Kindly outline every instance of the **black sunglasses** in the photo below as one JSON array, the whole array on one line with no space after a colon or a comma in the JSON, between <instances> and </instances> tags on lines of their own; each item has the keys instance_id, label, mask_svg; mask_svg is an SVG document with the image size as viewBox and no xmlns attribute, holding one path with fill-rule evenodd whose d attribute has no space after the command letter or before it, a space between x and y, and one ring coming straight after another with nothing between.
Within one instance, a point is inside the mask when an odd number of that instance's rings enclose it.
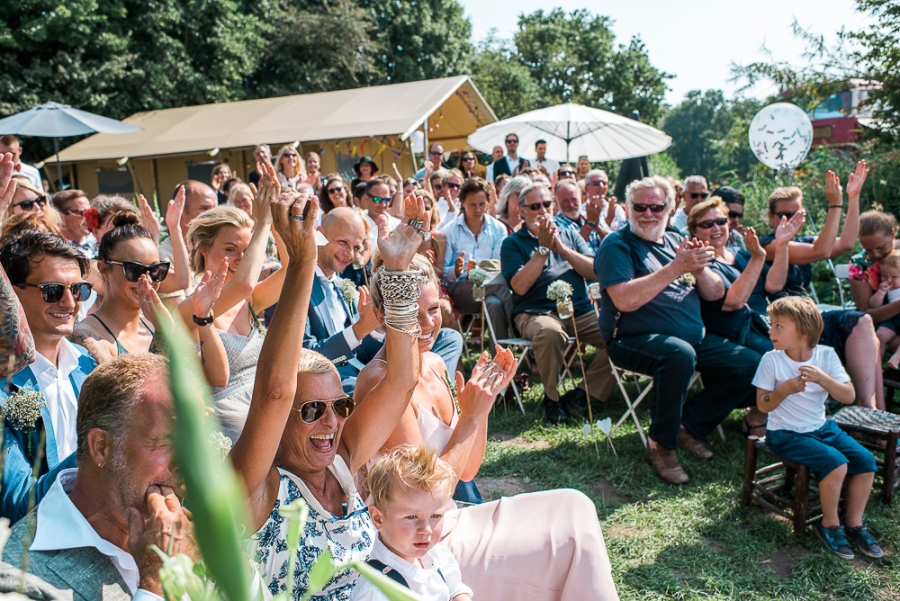
<instances>
[{"instance_id":1,"label":"black sunglasses","mask_svg":"<svg viewBox=\"0 0 900 601\"><path fill-rule=\"evenodd\" d=\"M170 266L170 262L161 262L154 264L148 266L137 262L129 261L122 262L110 260L104 260L106 264L122 265L125 279L130 282L137 282L143 274L147 274L153 282L161 282L166 278Z\"/></svg>"},{"instance_id":2,"label":"black sunglasses","mask_svg":"<svg viewBox=\"0 0 900 601\"><path fill-rule=\"evenodd\" d=\"M47 202L47 196L41 196L32 200L25 200L13 205L13 207L21 207L22 210L27 211L31 211L35 204L40 208L44 208Z\"/></svg>"},{"instance_id":3,"label":"black sunglasses","mask_svg":"<svg viewBox=\"0 0 900 601\"><path fill-rule=\"evenodd\" d=\"M22 283L17 286L24 287L38 288L41 292L42 298L46 303L51 304L59 302L63 297L65 290L69 289L75 301L80 302L90 296L93 284L86 282L80 282L69 286L59 283L48 283L38 284Z\"/></svg>"},{"instance_id":4,"label":"black sunglasses","mask_svg":"<svg viewBox=\"0 0 900 601\"><path fill-rule=\"evenodd\" d=\"M292 410L299 412L302 421L308 424L312 424L324 416L329 406L333 409L335 413L339 418L346 419L351 415L356 405L350 396L343 396L336 399L326 400L315 400L304 402L300 407Z\"/></svg>"},{"instance_id":5,"label":"black sunglasses","mask_svg":"<svg viewBox=\"0 0 900 601\"><path fill-rule=\"evenodd\" d=\"M464 157L463 156L462 161L467 161L465 162L471 161L475 161L475 158L473 157Z\"/></svg>"},{"instance_id":6,"label":"black sunglasses","mask_svg":"<svg viewBox=\"0 0 900 601\"><path fill-rule=\"evenodd\" d=\"M328 194L335 194L342 191L344 189L341 187L338 187L334 188L328 188L327 190Z\"/></svg>"},{"instance_id":7,"label":"black sunglasses","mask_svg":"<svg viewBox=\"0 0 900 601\"><path fill-rule=\"evenodd\" d=\"M706 220L696 223L696 227L702 229L711 229L715 225L724 226L728 223L728 219L724 217L714 219Z\"/></svg>"},{"instance_id":8,"label":"black sunglasses","mask_svg":"<svg viewBox=\"0 0 900 601\"><path fill-rule=\"evenodd\" d=\"M697 198L705 199L709 196L708 192L699 193L693 192L688 192L690 193L685 193L687 194L693 199L699 199Z\"/></svg>"},{"instance_id":9,"label":"black sunglasses","mask_svg":"<svg viewBox=\"0 0 900 601\"><path fill-rule=\"evenodd\" d=\"M508 139L504 141L507 144L517 144L520 142L516 139Z\"/></svg>"},{"instance_id":10,"label":"black sunglasses","mask_svg":"<svg viewBox=\"0 0 900 601\"><path fill-rule=\"evenodd\" d=\"M461 184L457 183L449 182L444 184L444 186L445 186L452 189L457 189L461 188Z\"/></svg>"},{"instance_id":11,"label":"black sunglasses","mask_svg":"<svg viewBox=\"0 0 900 601\"><path fill-rule=\"evenodd\" d=\"M429 154L434 156L443 155L443 152L437 151L430 151L430 153Z\"/></svg>"},{"instance_id":12,"label":"black sunglasses","mask_svg":"<svg viewBox=\"0 0 900 601\"><path fill-rule=\"evenodd\" d=\"M797 213L795 212L775 212L774 214L779 220L782 218L789 220Z\"/></svg>"},{"instance_id":13,"label":"black sunglasses","mask_svg":"<svg viewBox=\"0 0 900 601\"><path fill-rule=\"evenodd\" d=\"M735 211L729 211L728 216L733 219L742 219L744 215L744 213L739 213Z\"/></svg>"},{"instance_id":14,"label":"black sunglasses","mask_svg":"<svg viewBox=\"0 0 900 601\"><path fill-rule=\"evenodd\" d=\"M635 212L639 214L644 213L649 209L653 213L660 213L666 210L666 204L653 204L633 203L632 207Z\"/></svg>"},{"instance_id":15,"label":"black sunglasses","mask_svg":"<svg viewBox=\"0 0 900 601\"><path fill-rule=\"evenodd\" d=\"M542 208L549 209L552 205L552 201L544 201L540 203L535 203L527 205L524 205L528 208L533 211L537 211Z\"/></svg>"},{"instance_id":16,"label":"black sunglasses","mask_svg":"<svg viewBox=\"0 0 900 601\"><path fill-rule=\"evenodd\" d=\"M563 177L567 176L571 176L575 174L575 171L565 170L566 171L561 170L559 172L558 170L558 175Z\"/></svg>"}]
</instances>

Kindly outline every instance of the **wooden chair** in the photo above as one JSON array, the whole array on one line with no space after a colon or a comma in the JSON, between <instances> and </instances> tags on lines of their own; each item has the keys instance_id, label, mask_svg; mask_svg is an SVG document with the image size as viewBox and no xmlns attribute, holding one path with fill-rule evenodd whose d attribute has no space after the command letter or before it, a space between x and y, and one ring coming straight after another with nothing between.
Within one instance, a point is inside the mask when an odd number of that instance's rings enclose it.
<instances>
[{"instance_id":1,"label":"wooden chair","mask_svg":"<svg viewBox=\"0 0 900 601\"><path fill-rule=\"evenodd\" d=\"M842 430L855 436L860 444L872 452L875 457L878 470L874 488L882 489L882 502L887 505L892 503L894 492L900 483L900 467L897 462L897 444L900 437L900 415L883 411L856 406L848 406L840 409L833 417ZM884 448L874 442L878 440L884 441Z\"/></svg>"},{"instance_id":2,"label":"wooden chair","mask_svg":"<svg viewBox=\"0 0 900 601\"><path fill-rule=\"evenodd\" d=\"M741 504L747 506L754 503L791 521L795 535L799 534L809 525L821 520L821 505L809 506L817 501L819 497L818 488L810 485L810 473L807 466L783 459L766 446L765 438L750 436L747 441L742 489ZM760 452L774 458L776 462L757 470L757 459Z\"/></svg>"},{"instance_id":3,"label":"wooden chair","mask_svg":"<svg viewBox=\"0 0 900 601\"><path fill-rule=\"evenodd\" d=\"M885 407L888 412L896 413L900 413L900 400L894 399L895 391L900 390L900 371L891 369L883 371L883 383L885 387Z\"/></svg>"}]
</instances>

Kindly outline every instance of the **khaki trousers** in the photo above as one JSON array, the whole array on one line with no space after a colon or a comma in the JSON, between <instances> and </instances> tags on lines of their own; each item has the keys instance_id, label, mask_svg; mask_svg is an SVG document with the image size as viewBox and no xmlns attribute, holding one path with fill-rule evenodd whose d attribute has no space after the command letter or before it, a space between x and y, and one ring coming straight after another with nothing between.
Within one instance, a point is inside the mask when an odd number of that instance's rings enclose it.
<instances>
[{"instance_id":1,"label":"khaki trousers","mask_svg":"<svg viewBox=\"0 0 900 601\"><path fill-rule=\"evenodd\" d=\"M540 377L544 387L545 394L552 400L559 400L559 378L564 366L564 353L569 337L575 335L572 318L562 321L555 315L537 315L520 313L513 318L520 334L531 342ZM590 366L586 367L585 378L577 387L584 389L587 381L589 395L603 402L608 398L616 384L610 369L606 345L601 339L598 320L595 312L591 311L575 319L580 342L590 344L597 349L597 353ZM577 377L579 373L573 372L573 377Z\"/></svg>"}]
</instances>

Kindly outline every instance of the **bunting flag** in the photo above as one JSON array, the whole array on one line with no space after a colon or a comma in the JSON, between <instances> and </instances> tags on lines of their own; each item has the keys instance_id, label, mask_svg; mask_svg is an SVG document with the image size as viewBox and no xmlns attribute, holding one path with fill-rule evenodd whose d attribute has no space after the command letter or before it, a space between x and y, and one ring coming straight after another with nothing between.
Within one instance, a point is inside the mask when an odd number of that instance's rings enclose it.
<instances>
[{"instance_id":1,"label":"bunting flag","mask_svg":"<svg viewBox=\"0 0 900 601\"><path fill-rule=\"evenodd\" d=\"M393 152L394 154L395 159L398 159L403 153L403 151L394 150Z\"/></svg>"},{"instance_id":2,"label":"bunting flag","mask_svg":"<svg viewBox=\"0 0 900 601\"><path fill-rule=\"evenodd\" d=\"M351 149L351 155L356 158L358 149L356 145L353 145Z\"/></svg>"},{"instance_id":3,"label":"bunting flag","mask_svg":"<svg viewBox=\"0 0 900 601\"><path fill-rule=\"evenodd\" d=\"M374 154L379 155L380 155L384 153L384 151L389 147L385 144L384 143L380 144L376 153Z\"/></svg>"}]
</instances>

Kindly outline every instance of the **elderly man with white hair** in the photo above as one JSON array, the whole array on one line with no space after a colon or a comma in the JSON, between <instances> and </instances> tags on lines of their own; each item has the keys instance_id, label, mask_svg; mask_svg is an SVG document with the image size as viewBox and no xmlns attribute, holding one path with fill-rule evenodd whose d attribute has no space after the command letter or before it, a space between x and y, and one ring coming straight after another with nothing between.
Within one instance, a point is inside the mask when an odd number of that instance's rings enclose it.
<instances>
[{"instance_id":1,"label":"elderly man with white hair","mask_svg":"<svg viewBox=\"0 0 900 601\"><path fill-rule=\"evenodd\" d=\"M685 235L687 234L687 220L691 211L696 204L705 200L709 197L709 191L707 181L705 177L698 175L691 175L684 180L683 193L683 203L681 209L677 211L672 220L672 226L680 232Z\"/></svg>"},{"instance_id":2,"label":"elderly man with white hair","mask_svg":"<svg viewBox=\"0 0 900 601\"><path fill-rule=\"evenodd\" d=\"M627 190L628 224L605 239L595 260L594 267L601 289L600 329L611 359L618 367L654 377L654 387L650 397L652 423L649 432L647 459L659 476L668 483L681 484L689 481L674 452L679 448L705 459L712 459L712 452L701 442L734 408L755 406L755 390L751 383L760 359L758 353L706 332L700 313L700 298L711 301L721 299L725 292L723 280L709 268L714 258L713 250L703 243L688 240L666 229L667 219L674 206L674 190L663 177L649 177L632 183ZM695 369L703 376L704 388L689 401L685 398Z\"/></svg>"},{"instance_id":3,"label":"elderly man with white hair","mask_svg":"<svg viewBox=\"0 0 900 601\"><path fill-rule=\"evenodd\" d=\"M576 231L588 243L592 250L592 254L596 254L602 240L601 230L598 224L599 220L601 199L594 197L583 208L581 189L573 179L564 179L557 183L554 190L554 195L558 211L554 217L554 221L559 228ZM609 230L603 230L607 235Z\"/></svg>"},{"instance_id":4,"label":"elderly man with white hair","mask_svg":"<svg viewBox=\"0 0 900 601\"><path fill-rule=\"evenodd\" d=\"M608 368L608 357L587 292L585 279L594 280L590 247L575 231L557 227L552 218L553 200L549 189L536 181L519 192L518 200L524 222L522 228L504 239L500 253L502 273L512 292L512 315L515 326L523 337L530 340L544 389L543 405L546 419L553 424L565 423L570 417L579 418L585 414L589 391L592 396L604 402L616 385ZM595 346L598 350L593 362L586 368L585 379L577 388L560 396L558 386L569 336L574 335L575 326L581 342ZM546 296L550 283L565 281L572 286L573 316L562 318L557 309L557 303Z\"/></svg>"}]
</instances>

